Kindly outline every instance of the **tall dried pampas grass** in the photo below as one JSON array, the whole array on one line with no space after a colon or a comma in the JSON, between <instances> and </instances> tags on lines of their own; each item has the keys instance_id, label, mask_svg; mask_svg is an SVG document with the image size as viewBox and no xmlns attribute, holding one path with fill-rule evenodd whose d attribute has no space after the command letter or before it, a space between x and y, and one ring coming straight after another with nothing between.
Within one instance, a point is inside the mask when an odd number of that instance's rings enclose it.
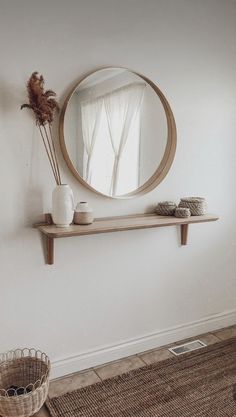
<instances>
[{"instance_id":1,"label":"tall dried pampas grass","mask_svg":"<svg viewBox=\"0 0 236 417\"><path fill-rule=\"evenodd\" d=\"M37 72L33 72L27 83L27 88L29 103L23 104L20 109L27 108L31 109L34 113L37 127L38 126L40 133L50 164L57 185L61 185L61 178L55 146L54 139L52 133L52 124L54 119L54 115L55 111L59 111L59 107L57 102L55 99L56 93L51 90L44 91L44 80L43 75L39 76Z\"/></svg>"}]
</instances>

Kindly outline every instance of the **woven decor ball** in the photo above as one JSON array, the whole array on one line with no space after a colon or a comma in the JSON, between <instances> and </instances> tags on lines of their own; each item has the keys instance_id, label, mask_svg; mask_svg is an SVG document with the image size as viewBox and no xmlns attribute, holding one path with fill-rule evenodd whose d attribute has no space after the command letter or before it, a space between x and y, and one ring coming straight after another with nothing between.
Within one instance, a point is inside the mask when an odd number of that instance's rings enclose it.
<instances>
[{"instance_id":1,"label":"woven decor ball","mask_svg":"<svg viewBox=\"0 0 236 417\"><path fill-rule=\"evenodd\" d=\"M158 215L169 216L173 216L175 212L176 206L176 204L174 202L170 201L162 201L164 202L159 202L156 208L156 212Z\"/></svg>"},{"instance_id":2,"label":"woven decor ball","mask_svg":"<svg viewBox=\"0 0 236 417\"><path fill-rule=\"evenodd\" d=\"M175 211L175 217L180 218L187 218L191 216L191 213L189 208L179 207L177 207Z\"/></svg>"},{"instance_id":3,"label":"woven decor ball","mask_svg":"<svg viewBox=\"0 0 236 417\"><path fill-rule=\"evenodd\" d=\"M181 198L181 200L178 207L189 208L192 216L200 216L205 214L206 212L206 202L205 198L199 197L188 197L184 198Z\"/></svg>"}]
</instances>

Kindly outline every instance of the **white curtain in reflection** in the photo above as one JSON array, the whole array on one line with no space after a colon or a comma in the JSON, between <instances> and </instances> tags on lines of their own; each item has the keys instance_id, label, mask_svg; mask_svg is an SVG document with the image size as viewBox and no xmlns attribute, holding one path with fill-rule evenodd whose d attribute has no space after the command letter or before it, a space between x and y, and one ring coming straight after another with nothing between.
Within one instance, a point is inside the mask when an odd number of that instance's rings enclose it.
<instances>
[{"instance_id":1,"label":"white curtain in reflection","mask_svg":"<svg viewBox=\"0 0 236 417\"><path fill-rule=\"evenodd\" d=\"M132 122L140 111L145 85L142 83L133 83L129 85L116 90L108 94L103 97L108 124L111 143L114 154L114 159L110 195L117 195L117 188L119 180L119 170L120 162L129 134L130 129Z\"/></svg>"},{"instance_id":2,"label":"white curtain in reflection","mask_svg":"<svg viewBox=\"0 0 236 417\"><path fill-rule=\"evenodd\" d=\"M84 178L90 185L91 182L91 162L93 154L94 147L97 139L100 125L102 106L102 101L98 98L81 104L82 129L83 140L85 149L87 154L87 162L85 171Z\"/></svg>"}]
</instances>

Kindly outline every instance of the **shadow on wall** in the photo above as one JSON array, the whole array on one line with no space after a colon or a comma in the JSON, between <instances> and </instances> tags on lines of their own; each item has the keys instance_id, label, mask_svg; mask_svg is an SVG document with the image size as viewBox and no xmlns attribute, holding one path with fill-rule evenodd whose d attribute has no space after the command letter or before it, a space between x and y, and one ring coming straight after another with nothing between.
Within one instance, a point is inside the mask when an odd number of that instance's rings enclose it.
<instances>
[{"instance_id":1,"label":"shadow on wall","mask_svg":"<svg viewBox=\"0 0 236 417\"><path fill-rule=\"evenodd\" d=\"M20 108L21 104L27 101L25 85L22 83L22 88L18 88L12 83L7 82L3 79L0 80L0 112L2 116L0 120L2 127L1 131L3 141L7 141L7 150L3 154L4 160L2 166L2 175L8 175L9 166L11 169L10 192L6 199L9 209L6 205L11 220L11 224L14 237L19 234L19 228L22 232L26 225L32 227L32 223L39 220L37 217L43 213L43 190L39 180L40 168L40 160L43 155L44 150L39 138L35 122L30 111L26 113L21 112ZM25 135L16 135L15 131L21 133L25 129Z\"/></svg>"},{"instance_id":2,"label":"shadow on wall","mask_svg":"<svg viewBox=\"0 0 236 417\"><path fill-rule=\"evenodd\" d=\"M0 82L0 98L1 96L0 105L0 111L2 116L4 115L9 117L9 116L12 112L16 111L16 105L22 101L23 93L23 89L17 89L15 85L11 84L3 79L1 79Z\"/></svg>"},{"instance_id":3,"label":"shadow on wall","mask_svg":"<svg viewBox=\"0 0 236 417\"><path fill-rule=\"evenodd\" d=\"M40 140L38 130L35 125L35 120L34 125L35 127L32 132L31 142L31 147L29 159L29 170L28 185L25 192L24 205L24 214L25 218L24 225L32 227L32 224L39 220L36 218L43 213L43 189L40 184L39 177L41 171L40 168L40 162L39 155L44 152L43 145Z\"/></svg>"},{"instance_id":4,"label":"shadow on wall","mask_svg":"<svg viewBox=\"0 0 236 417\"><path fill-rule=\"evenodd\" d=\"M27 226L32 227L33 224L37 222L43 220L43 189L39 186L33 186L31 185L26 189L24 199L24 207L25 205L24 215L25 219L24 220L24 226ZM39 217L39 216L41 217L39 221Z\"/></svg>"}]
</instances>

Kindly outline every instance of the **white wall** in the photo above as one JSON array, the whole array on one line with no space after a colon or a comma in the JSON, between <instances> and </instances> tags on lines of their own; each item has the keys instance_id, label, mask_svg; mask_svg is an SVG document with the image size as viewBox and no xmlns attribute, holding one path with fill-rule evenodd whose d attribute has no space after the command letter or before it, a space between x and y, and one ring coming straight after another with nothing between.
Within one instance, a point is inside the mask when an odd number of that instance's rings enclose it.
<instances>
[{"instance_id":1,"label":"white wall","mask_svg":"<svg viewBox=\"0 0 236 417\"><path fill-rule=\"evenodd\" d=\"M0 125L1 228L0 235L1 294L0 299L0 351L21 346L36 346L48 352L54 363L54 375L59 375L185 336L233 323L236 319L235 295L236 203L235 183L236 173L236 48L235 37L236 3L232 0L86 0L43 0L39 2L28 0L1 0L0 26L1 30ZM72 86L84 73L104 65L121 65L141 72L158 84L170 102L175 116L178 130L178 147L174 163L167 177L157 189L142 197L125 201L115 201L92 194L77 183L68 170L60 154L60 163L64 181L72 186L77 200L89 200L97 216L144 212L159 200L174 199L188 195L207 196L210 211L220 214L220 222L191 226L188 247L179 247L179 233L173 228L145 230L57 240L55 244L55 266L45 266L39 233L30 226L50 209L51 192L54 186L53 180L36 127L28 110L20 111L20 104L26 101L25 83L32 71L37 70L46 77L46 87L57 91L61 104Z\"/></svg>"}]
</instances>

